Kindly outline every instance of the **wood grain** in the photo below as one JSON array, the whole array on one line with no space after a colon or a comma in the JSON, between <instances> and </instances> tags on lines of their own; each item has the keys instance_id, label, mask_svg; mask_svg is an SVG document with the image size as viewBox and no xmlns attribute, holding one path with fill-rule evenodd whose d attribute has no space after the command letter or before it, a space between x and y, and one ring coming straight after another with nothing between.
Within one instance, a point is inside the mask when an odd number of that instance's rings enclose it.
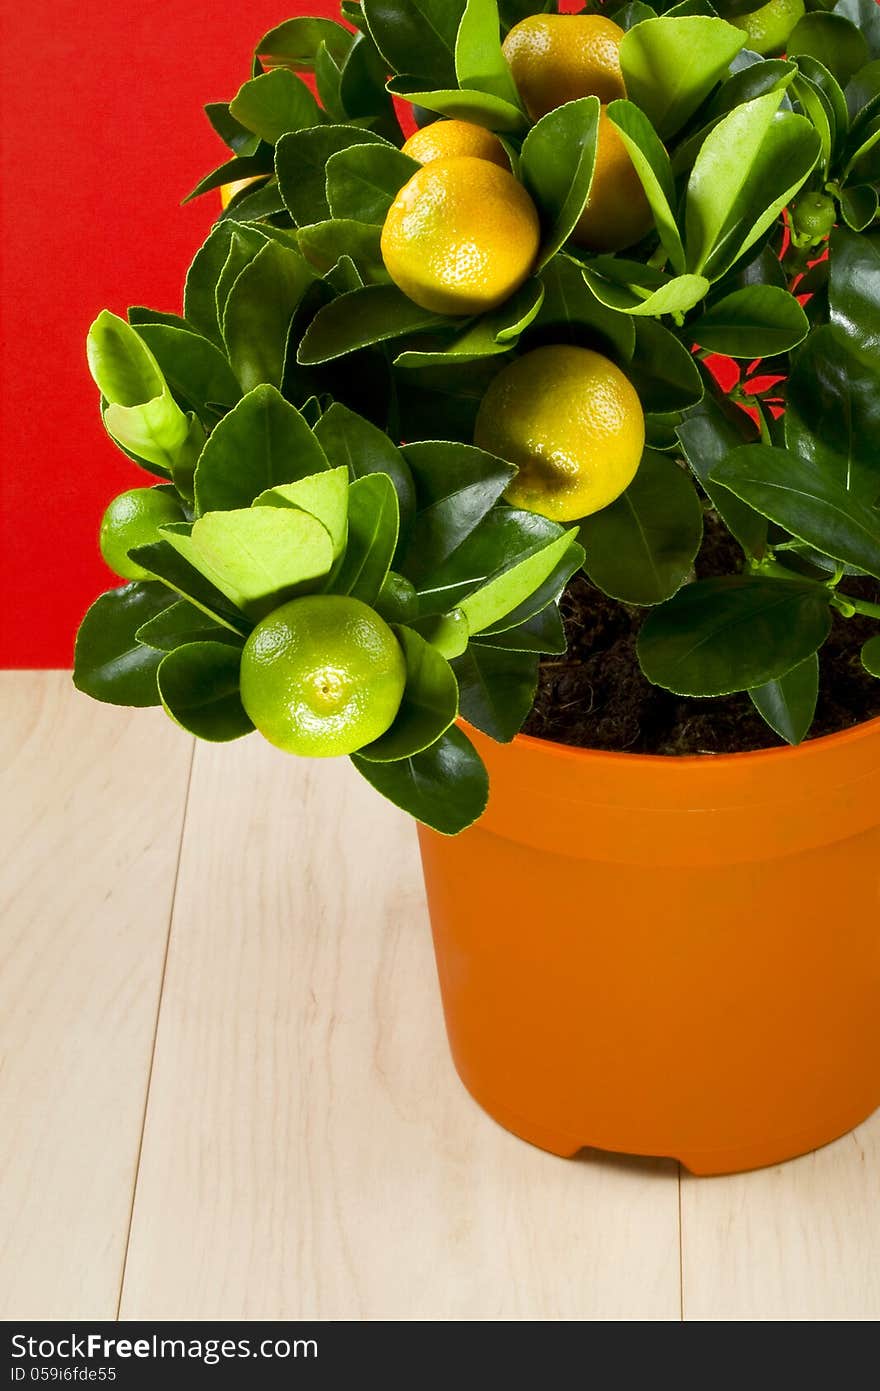
<instances>
[{"instance_id":1,"label":"wood grain","mask_svg":"<svg viewBox=\"0 0 880 1391\"><path fill-rule=\"evenodd\" d=\"M0 893L0 1073L0 1317L7 1319L113 1318L117 1309L191 756L191 742L159 712L99 708L73 690L69 673L1 673L0 678L0 835L4 851Z\"/></svg>"},{"instance_id":2,"label":"wood grain","mask_svg":"<svg viewBox=\"0 0 880 1391\"><path fill-rule=\"evenodd\" d=\"M121 1311L124 1318L519 1319L678 1319L680 1306L677 1173L674 1164L586 1156L570 1163L532 1149L497 1127L471 1101L453 1073L443 1029L413 827L378 798L345 762L306 763L282 757L254 736L227 749L197 748Z\"/></svg>"},{"instance_id":3,"label":"wood grain","mask_svg":"<svg viewBox=\"0 0 880 1391\"><path fill-rule=\"evenodd\" d=\"M880 1319L880 1111L869 1122L830 1146L781 1166L723 1179L698 1179L682 1174L683 1309L686 1320L859 1321Z\"/></svg>"}]
</instances>

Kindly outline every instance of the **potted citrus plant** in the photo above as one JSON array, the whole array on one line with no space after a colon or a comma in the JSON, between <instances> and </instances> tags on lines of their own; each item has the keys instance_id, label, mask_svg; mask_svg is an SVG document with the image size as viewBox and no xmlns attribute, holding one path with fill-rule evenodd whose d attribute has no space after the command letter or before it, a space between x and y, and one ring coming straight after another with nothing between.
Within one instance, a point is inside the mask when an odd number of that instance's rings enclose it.
<instances>
[{"instance_id":1,"label":"potted citrus plant","mask_svg":"<svg viewBox=\"0 0 880 1391\"><path fill-rule=\"evenodd\" d=\"M361 776L417 820L451 1046L463 1081L490 1113L516 1133L560 1155L588 1146L678 1157L696 1173L748 1168L803 1152L848 1130L880 1103L878 892L880 733L880 243L880 10L868 0L806 10L801 0L596 4L573 16L539 0L342 0L340 22L299 15L263 36L238 94L206 110L229 155L194 194L223 189L223 209L187 274L181 312L101 313L89 333L88 355L109 436L157 480L111 501L100 530L103 554L122 581L89 609L77 638L75 683L98 700L163 708L193 735L221 742L257 732L288 754L350 757Z\"/></svg>"}]
</instances>

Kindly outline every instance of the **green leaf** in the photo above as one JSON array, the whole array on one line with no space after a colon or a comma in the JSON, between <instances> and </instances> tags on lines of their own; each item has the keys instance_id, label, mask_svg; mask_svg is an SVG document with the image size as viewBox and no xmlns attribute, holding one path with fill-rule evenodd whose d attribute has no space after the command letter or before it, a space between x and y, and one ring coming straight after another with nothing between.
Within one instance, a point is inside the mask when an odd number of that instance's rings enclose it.
<instances>
[{"instance_id":1,"label":"green leaf","mask_svg":"<svg viewBox=\"0 0 880 1391\"><path fill-rule=\"evenodd\" d=\"M863 33L873 58L880 57L880 15L877 10L875 0L839 0L833 7L833 12L851 21Z\"/></svg>"},{"instance_id":2,"label":"green leaf","mask_svg":"<svg viewBox=\"0 0 880 1391\"><path fill-rule=\"evenodd\" d=\"M151 351L172 391L210 428L217 420L216 406L233 407L241 397L241 388L225 357L214 344L195 332L165 324L143 323L136 325L136 331Z\"/></svg>"},{"instance_id":3,"label":"green leaf","mask_svg":"<svg viewBox=\"0 0 880 1391\"><path fill-rule=\"evenodd\" d=\"M341 567L335 576L331 588L334 593L349 594L372 606L376 604L389 573L397 545L399 529L399 514L396 494L391 479L383 473L369 473L350 484L348 499L348 541Z\"/></svg>"},{"instance_id":4,"label":"green leaf","mask_svg":"<svg viewBox=\"0 0 880 1391\"><path fill-rule=\"evenodd\" d=\"M184 205L207 193L218 189L225 185L246 178L267 176L272 173L271 159L258 144L256 153L252 155L237 156L219 166L202 179L188 195L182 200Z\"/></svg>"},{"instance_id":5,"label":"green leaf","mask_svg":"<svg viewBox=\"0 0 880 1391\"><path fill-rule=\"evenodd\" d=\"M438 349L421 351L405 349L394 360L396 366L409 367L431 366L451 361L472 361L509 352L520 335L538 316L544 297L544 286L540 279L533 277L524 284L499 308L472 320L461 334Z\"/></svg>"},{"instance_id":6,"label":"green leaf","mask_svg":"<svg viewBox=\"0 0 880 1391\"><path fill-rule=\"evenodd\" d=\"M548 605L557 603L567 582L582 567L584 559L583 547L575 540L561 556L554 568L543 582L529 594L525 600L479 634L478 642L483 645L497 636L500 645L506 646L513 636L522 630L523 625L544 612Z\"/></svg>"},{"instance_id":7,"label":"green leaf","mask_svg":"<svg viewBox=\"0 0 880 1391\"><path fill-rule=\"evenodd\" d=\"M368 345L448 324L449 320L424 309L412 302L394 285L372 285L339 297L318 312L303 337L297 355L298 362L304 365L314 365L333 360Z\"/></svg>"},{"instance_id":8,"label":"green leaf","mask_svg":"<svg viewBox=\"0 0 880 1391\"><path fill-rule=\"evenodd\" d=\"M237 278L230 291L223 318L223 332L232 368L246 393L264 382L280 388L290 321L296 308L314 277L312 270L300 252L269 240Z\"/></svg>"},{"instance_id":9,"label":"green leaf","mask_svg":"<svg viewBox=\"0 0 880 1391\"><path fill-rule=\"evenodd\" d=\"M526 600L553 572L557 564L568 551L576 534L576 528L561 534L555 539L497 571L484 583L459 600L457 605L465 615L472 636L497 623Z\"/></svg>"},{"instance_id":10,"label":"green leaf","mask_svg":"<svg viewBox=\"0 0 880 1391\"><path fill-rule=\"evenodd\" d=\"M188 535L186 525L163 527L163 534L178 552L237 607L255 622L299 593L314 591L333 566L333 545L327 529L313 516L297 509L263 506L231 511L208 513L193 525Z\"/></svg>"},{"instance_id":11,"label":"green leaf","mask_svg":"<svg viewBox=\"0 0 880 1391\"><path fill-rule=\"evenodd\" d=\"M880 235L857 235L845 228L838 227L832 232L830 247L829 305L831 322L859 354L880 361Z\"/></svg>"},{"instance_id":12,"label":"green leaf","mask_svg":"<svg viewBox=\"0 0 880 1391\"><path fill-rule=\"evenodd\" d=\"M262 492L277 485L295 482L328 466L323 450L299 411L287 403L272 386L259 386L251 392L218 424L205 446L196 471L195 487L197 507L200 513L230 510L248 506Z\"/></svg>"},{"instance_id":13,"label":"green leaf","mask_svg":"<svg viewBox=\"0 0 880 1391\"><path fill-rule=\"evenodd\" d=\"M737 450L713 470L713 478L795 536L834 558L880 578L880 512L861 502L827 470L813 461L783 449L754 444Z\"/></svg>"},{"instance_id":14,"label":"green leaf","mask_svg":"<svg viewBox=\"0 0 880 1391\"><path fill-rule=\"evenodd\" d=\"M759 558L765 553L767 539L767 521L763 516L713 480L714 470L736 449L757 436L756 428L748 416L731 405L722 406L715 396L707 392L701 404L689 413L677 428L677 434L686 460L724 523L747 554Z\"/></svg>"},{"instance_id":15,"label":"green leaf","mask_svg":"<svg viewBox=\"0 0 880 1391\"><path fill-rule=\"evenodd\" d=\"M339 467L308 476L294 483L278 485L260 494L254 501L254 505L298 508L312 515L325 527L331 538L334 562L342 555L346 547L348 528L348 509L349 481L347 468Z\"/></svg>"},{"instance_id":16,"label":"green leaf","mask_svg":"<svg viewBox=\"0 0 880 1391\"><path fill-rule=\"evenodd\" d=\"M237 155L252 155L259 146L259 138L231 116L228 103L222 103L209 103L204 107L205 113L212 127L228 147Z\"/></svg>"},{"instance_id":17,"label":"green leaf","mask_svg":"<svg viewBox=\"0 0 880 1391\"><path fill-rule=\"evenodd\" d=\"M212 230L206 241L197 253L188 271L184 291L184 311L186 320L200 333L222 350L224 346L218 316L216 289L217 283L228 259L234 229L230 223L219 223Z\"/></svg>"},{"instance_id":18,"label":"green leaf","mask_svg":"<svg viewBox=\"0 0 880 1391\"><path fill-rule=\"evenodd\" d=\"M456 835L480 817L488 800L488 776L482 761L471 743L459 729L451 728L430 748L412 758L393 763L374 763L354 754L351 762L373 787L395 805L426 825L445 835Z\"/></svg>"},{"instance_id":19,"label":"green leaf","mask_svg":"<svg viewBox=\"0 0 880 1391\"><path fill-rule=\"evenodd\" d=\"M819 168L827 175L836 139L836 126L829 100L819 88L801 74L792 84L791 92L804 114L812 123L820 139L821 149Z\"/></svg>"},{"instance_id":20,"label":"green leaf","mask_svg":"<svg viewBox=\"0 0 880 1391\"><path fill-rule=\"evenodd\" d=\"M387 67L371 39L365 35L358 34L342 67L339 91L340 101L347 118L369 122L372 127L395 143L402 143L402 132L394 110L394 106L385 86Z\"/></svg>"},{"instance_id":21,"label":"green leaf","mask_svg":"<svg viewBox=\"0 0 880 1391\"><path fill-rule=\"evenodd\" d=\"M332 466L348 466L351 478L356 479L375 474L385 474L390 478L398 498L401 531L405 534L415 512L415 488L410 469L400 450L394 445L385 432L338 402L334 402L322 416L315 428L315 434Z\"/></svg>"},{"instance_id":22,"label":"green leaf","mask_svg":"<svg viewBox=\"0 0 880 1391\"><path fill-rule=\"evenodd\" d=\"M404 73L416 67L417 71L435 83L455 83L455 56L456 38L467 0L365 0L363 10L371 36L393 72Z\"/></svg>"},{"instance_id":23,"label":"green leaf","mask_svg":"<svg viewBox=\"0 0 880 1391\"><path fill-rule=\"evenodd\" d=\"M687 336L705 349L731 357L751 360L789 351L805 338L809 330L807 318L796 298L786 290L769 285L754 285L734 291L715 303L687 326Z\"/></svg>"},{"instance_id":24,"label":"green leaf","mask_svg":"<svg viewBox=\"0 0 880 1391\"><path fill-rule=\"evenodd\" d=\"M786 91L797 73L796 64L778 59L753 61L731 74L721 85L705 110L705 124L678 144L671 157L673 173L677 178L690 170L707 136L723 117L743 104L774 91ZM751 55L744 51L734 60L733 69Z\"/></svg>"},{"instance_id":25,"label":"green leaf","mask_svg":"<svg viewBox=\"0 0 880 1391\"><path fill-rule=\"evenodd\" d=\"M371 146L354 146L331 155L326 168L327 200L333 217L379 225L383 225L389 209L400 190L421 167L417 161L390 146L375 145Z\"/></svg>"},{"instance_id":26,"label":"green leaf","mask_svg":"<svg viewBox=\"0 0 880 1391\"><path fill-rule=\"evenodd\" d=\"M669 156L647 116L632 101L618 100L609 104L606 113L621 137L645 191L663 247L674 270L682 274L685 269L684 249L674 210L677 204L677 199Z\"/></svg>"},{"instance_id":27,"label":"green leaf","mask_svg":"<svg viewBox=\"0 0 880 1391\"><path fill-rule=\"evenodd\" d=\"M264 62L287 67L300 71L312 71L322 45L338 63L343 60L351 45L353 36L345 27L330 19L306 16L290 19L268 31L256 46L255 52Z\"/></svg>"},{"instance_id":28,"label":"green leaf","mask_svg":"<svg viewBox=\"0 0 880 1391\"><path fill-rule=\"evenodd\" d=\"M634 283L608 279L587 266L583 268L583 276L592 293L606 307L622 313L643 317L658 317L664 314L684 313L702 301L709 288L709 281L702 276L686 274L670 278L634 262L623 262L617 257L619 274L625 266L638 267L639 280L658 279L661 283L653 290ZM599 258L603 268L611 269L612 257Z\"/></svg>"},{"instance_id":29,"label":"green leaf","mask_svg":"<svg viewBox=\"0 0 880 1391\"><path fill-rule=\"evenodd\" d=\"M546 265L570 236L584 209L589 195L595 161L600 107L598 98L591 96L567 103L548 113L532 127L522 147L521 176L538 209L542 225L542 243L538 266L539 270Z\"/></svg>"},{"instance_id":30,"label":"green leaf","mask_svg":"<svg viewBox=\"0 0 880 1391\"><path fill-rule=\"evenodd\" d=\"M127 317L129 324L139 330L143 325L164 325L184 330L192 333L196 331L193 326L182 316L172 313L151 309L145 306L130 306L127 312Z\"/></svg>"},{"instance_id":31,"label":"green leaf","mask_svg":"<svg viewBox=\"0 0 880 1391\"><path fill-rule=\"evenodd\" d=\"M639 395L644 411L664 413L686 409L702 400L703 386L699 371L691 354L675 335L654 319L640 317L635 320L636 330L636 348L631 362L624 367L626 373Z\"/></svg>"},{"instance_id":32,"label":"green leaf","mask_svg":"<svg viewBox=\"0 0 880 1391\"><path fill-rule=\"evenodd\" d=\"M320 108L305 83L287 68L276 68L245 83L229 105L230 114L239 122L269 144L274 144L284 134L321 124L322 118Z\"/></svg>"},{"instance_id":33,"label":"green leaf","mask_svg":"<svg viewBox=\"0 0 880 1391\"><path fill-rule=\"evenodd\" d=\"M158 686L162 704L169 716L186 731L200 738L214 742L227 742L253 732L254 728L242 705L239 693L240 652L224 643L212 641L198 641L180 647L164 656L158 669Z\"/></svg>"},{"instance_id":34,"label":"green leaf","mask_svg":"<svg viewBox=\"0 0 880 1391\"><path fill-rule=\"evenodd\" d=\"M386 575L373 607L388 623L405 623L418 628L417 616L418 608L418 598L414 586L403 576L390 570Z\"/></svg>"},{"instance_id":35,"label":"green leaf","mask_svg":"<svg viewBox=\"0 0 880 1391\"><path fill-rule=\"evenodd\" d=\"M170 605L142 624L135 634L138 641L162 652L169 652L189 643L206 641L227 643L241 648L244 639L241 635L216 622L202 610L185 600L174 601L171 597Z\"/></svg>"},{"instance_id":36,"label":"green leaf","mask_svg":"<svg viewBox=\"0 0 880 1391\"><path fill-rule=\"evenodd\" d=\"M478 90L500 98L514 106L520 105L519 94L501 47L500 24L497 0L468 0L458 29L454 55L457 80L460 87Z\"/></svg>"},{"instance_id":37,"label":"green leaf","mask_svg":"<svg viewBox=\"0 0 880 1391\"><path fill-rule=\"evenodd\" d=\"M374 225L349 220L335 219L300 228L298 235L300 247L309 262L325 276L345 256L350 258L364 284L389 284L389 277L384 267L380 248L381 228Z\"/></svg>"},{"instance_id":38,"label":"green leaf","mask_svg":"<svg viewBox=\"0 0 880 1391\"><path fill-rule=\"evenodd\" d=\"M861 660L864 667L874 678L880 678L880 635L870 638L863 646L861 652Z\"/></svg>"},{"instance_id":39,"label":"green leaf","mask_svg":"<svg viewBox=\"0 0 880 1391\"><path fill-rule=\"evenodd\" d=\"M153 354L134 328L105 309L92 324L87 337L87 357L91 375L108 404L103 414L104 424L111 437L142 460L153 465L165 476L170 475L180 450L187 444L191 424L175 401Z\"/></svg>"},{"instance_id":40,"label":"green leaf","mask_svg":"<svg viewBox=\"0 0 880 1391\"><path fill-rule=\"evenodd\" d=\"M263 249L268 242L257 227L233 224L228 245L228 255L216 281L215 292L217 318L221 328L221 346L226 347L222 339L222 327L229 295L239 276Z\"/></svg>"},{"instance_id":41,"label":"green leaf","mask_svg":"<svg viewBox=\"0 0 880 1391\"><path fill-rule=\"evenodd\" d=\"M856 349L836 324L826 324L813 331L796 356L786 392L785 439L788 449L823 469L836 483L850 490L865 503L873 507L880 494L880 470L877 463L880 450L880 393L878 387L880 360ZM867 331L873 335L877 328L873 326Z\"/></svg>"},{"instance_id":42,"label":"green leaf","mask_svg":"<svg viewBox=\"0 0 880 1391\"><path fill-rule=\"evenodd\" d=\"M567 651L567 641L557 601L553 601L524 622L501 631L485 630L480 634L476 645L518 652L529 652L541 654L561 654Z\"/></svg>"},{"instance_id":43,"label":"green leaf","mask_svg":"<svg viewBox=\"0 0 880 1391\"><path fill-rule=\"evenodd\" d=\"M448 117L474 123L495 131L520 132L526 124L526 119L518 106L493 95L471 89L463 90L456 88L423 91L420 80L407 77L397 77L388 83L388 92L409 102Z\"/></svg>"},{"instance_id":44,"label":"green leaf","mask_svg":"<svg viewBox=\"0 0 880 1391\"><path fill-rule=\"evenodd\" d=\"M352 148L373 145L384 147L387 142L373 131L352 125L338 124L305 129L283 136L276 145L275 166L279 185L284 202L294 222L301 226L323 221L330 217L330 209L326 194L326 167L333 154Z\"/></svg>"},{"instance_id":45,"label":"green leaf","mask_svg":"<svg viewBox=\"0 0 880 1391\"><path fill-rule=\"evenodd\" d=\"M819 663L817 655L813 654L783 676L749 691L750 698L758 711L770 727L791 745L802 743L814 719L819 687Z\"/></svg>"},{"instance_id":46,"label":"green leaf","mask_svg":"<svg viewBox=\"0 0 880 1391\"><path fill-rule=\"evenodd\" d=\"M595 347L625 361L632 357L635 346L635 328L630 316L609 309L598 300L586 284L581 265L564 254L559 254L540 272L545 291L544 300L534 325L535 329L554 343L569 342L575 345Z\"/></svg>"},{"instance_id":47,"label":"green leaf","mask_svg":"<svg viewBox=\"0 0 880 1391\"><path fill-rule=\"evenodd\" d=\"M647 449L632 484L614 503L580 523L579 539L586 553L584 568L592 581L607 594L628 604L655 605L672 596L689 576L703 536L702 508L690 478L670 457Z\"/></svg>"},{"instance_id":48,"label":"green leaf","mask_svg":"<svg viewBox=\"0 0 880 1391\"><path fill-rule=\"evenodd\" d=\"M459 690L462 716L471 724L499 742L509 742L520 730L532 707L537 687L539 656L529 653L473 644L452 664Z\"/></svg>"},{"instance_id":49,"label":"green leaf","mask_svg":"<svg viewBox=\"0 0 880 1391\"><path fill-rule=\"evenodd\" d=\"M246 637L254 625L238 608L197 569L166 539L143 547L132 548L130 554L139 564L176 593L233 633Z\"/></svg>"},{"instance_id":50,"label":"green leaf","mask_svg":"<svg viewBox=\"0 0 880 1391\"><path fill-rule=\"evenodd\" d=\"M666 603L650 611L639 635L637 652L644 674L654 684L686 696L716 696L753 688L782 677L818 650L829 634L831 623L829 590L811 582L739 575L703 580L685 587Z\"/></svg>"},{"instance_id":51,"label":"green leaf","mask_svg":"<svg viewBox=\"0 0 880 1391\"><path fill-rule=\"evenodd\" d=\"M686 244L689 269L719 279L767 230L803 184L819 158L821 146L818 134L806 118L778 109L785 93L779 90L742 105L718 123L706 139L695 162L688 184L686 210Z\"/></svg>"},{"instance_id":52,"label":"green leaf","mask_svg":"<svg viewBox=\"0 0 880 1391\"><path fill-rule=\"evenodd\" d=\"M493 507L517 472L511 465L473 446L449 442L422 442L404 446L403 454L415 480L417 510L401 563L401 569L418 588L459 546Z\"/></svg>"},{"instance_id":53,"label":"green leaf","mask_svg":"<svg viewBox=\"0 0 880 1391\"><path fill-rule=\"evenodd\" d=\"M398 627L396 631L406 659L406 684L400 708L389 730L372 743L359 750L358 757L370 762L389 763L417 755L436 742L454 722L458 713L458 688L455 676L446 658L432 645L410 628Z\"/></svg>"},{"instance_id":54,"label":"green leaf","mask_svg":"<svg viewBox=\"0 0 880 1391\"><path fill-rule=\"evenodd\" d=\"M789 35L785 45L789 58L804 54L820 59L841 84L845 85L858 69L868 62L870 53L867 40L858 27L839 13L812 12L803 16Z\"/></svg>"},{"instance_id":55,"label":"green leaf","mask_svg":"<svg viewBox=\"0 0 880 1391\"><path fill-rule=\"evenodd\" d=\"M142 707L160 704L156 675L163 654L137 641L136 634L141 627L169 607L174 601L164 586L151 582L136 582L103 594L91 605L80 626L76 641L73 681L76 687L93 698L107 703Z\"/></svg>"},{"instance_id":56,"label":"green leaf","mask_svg":"<svg viewBox=\"0 0 880 1391\"><path fill-rule=\"evenodd\" d=\"M718 18L694 17L648 19L627 32L620 46L620 61L628 96L647 116L662 138L673 135L681 128L728 69L731 61L745 44L744 33Z\"/></svg>"},{"instance_id":57,"label":"green leaf","mask_svg":"<svg viewBox=\"0 0 880 1391\"><path fill-rule=\"evenodd\" d=\"M503 364L502 359L489 357L471 363L452 360L445 365L411 369L396 367L394 375L397 388L397 403L400 414L400 437L410 441L448 439L469 443L473 440L476 418L485 391Z\"/></svg>"},{"instance_id":58,"label":"green leaf","mask_svg":"<svg viewBox=\"0 0 880 1391\"><path fill-rule=\"evenodd\" d=\"M880 202L877 189L870 185L864 184L842 190L840 204L841 212L848 227L860 233L875 220Z\"/></svg>"},{"instance_id":59,"label":"green leaf","mask_svg":"<svg viewBox=\"0 0 880 1391\"><path fill-rule=\"evenodd\" d=\"M460 609L454 608L447 613L432 614L421 618L415 618L409 625L434 647L449 661L461 655L467 647L469 638L469 630L466 618Z\"/></svg>"}]
</instances>

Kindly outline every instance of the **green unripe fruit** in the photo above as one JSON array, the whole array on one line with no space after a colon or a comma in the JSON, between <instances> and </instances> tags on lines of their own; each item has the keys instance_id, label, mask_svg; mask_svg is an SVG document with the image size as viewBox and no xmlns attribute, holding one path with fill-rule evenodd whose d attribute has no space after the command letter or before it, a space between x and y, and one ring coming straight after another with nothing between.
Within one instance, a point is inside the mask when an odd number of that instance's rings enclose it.
<instances>
[{"instance_id":1,"label":"green unripe fruit","mask_svg":"<svg viewBox=\"0 0 880 1391\"><path fill-rule=\"evenodd\" d=\"M728 22L744 31L747 36L747 48L764 56L783 52L789 36L806 11L804 0L770 0L767 4L749 13L733 17Z\"/></svg>"},{"instance_id":2,"label":"green unripe fruit","mask_svg":"<svg viewBox=\"0 0 880 1391\"><path fill-rule=\"evenodd\" d=\"M185 515L180 504L174 496L157 488L134 488L121 494L112 501L103 516L100 529L99 544L102 556L109 568L121 577L130 580L150 579L150 574L128 556L129 551L161 540L159 526L185 520Z\"/></svg>"},{"instance_id":3,"label":"green unripe fruit","mask_svg":"<svg viewBox=\"0 0 880 1391\"><path fill-rule=\"evenodd\" d=\"M240 686L241 700L251 721L268 741L288 753L312 757L325 757L352 754L386 733L398 713L406 682L406 663L402 649L389 625L372 609L359 600L347 596L317 595L292 600L262 619L249 637L242 652Z\"/></svg>"},{"instance_id":4,"label":"green unripe fruit","mask_svg":"<svg viewBox=\"0 0 880 1391\"><path fill-rule=\"evenodd\" d=\"M829 234L836 222L836 210L833 200L823 193L812 192L803 195L792 205L791 214L794 231L798 238L818 241Z\"/></svg>"}]
</instances>

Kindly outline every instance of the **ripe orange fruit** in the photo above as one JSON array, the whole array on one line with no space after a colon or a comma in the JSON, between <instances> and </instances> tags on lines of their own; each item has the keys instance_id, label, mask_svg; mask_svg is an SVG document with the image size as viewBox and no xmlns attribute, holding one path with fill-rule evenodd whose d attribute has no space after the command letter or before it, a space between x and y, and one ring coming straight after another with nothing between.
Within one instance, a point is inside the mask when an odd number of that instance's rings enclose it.
<instances>
[{"instance_id":1,"label":"ripe orange fruit","mask_svg":"<svg viewBox=\"0 0 880 1391\"><path fill-rule=\"evenodd\" d=\"M608 252L621 250L632 245L644 236L652 224L651 210L641 182L618 132L603 106L600 112L595 169L588 202L572 234L572 239L579 245L597 252Z\"/></svg>"},{"instance_id":2,"label":"ripe orange fruit","mask_svg":"<svg viewBox=\"0 0 880 1391\"><path fill-rule=\"evenodd\" d=\"M365 603L347 596L315 595L292 600L264 618L251 633L242 652L240 684L241 700L251 721L268 741L285 752L312 757L328 757L351 753L374 741L392 725L400 706L406 682L406 664L402 649L389 625Z\"/></svg>"},{"instance_id":3,"label":"ripe orange fruit","mask_svg":"<svg viewBox=\"0 0 880 1391\"><path fill-rule=\"evenodd\" d=\"M127 556L129 550L162 540L159 530L161 525L185 520L183 509L174 496L155 487L129 489L117 496L106 509L100 527L99 546L106 564L120 577L130 580L141 580L152 578L147 571Z\"/></svg>"},{"instance_id":4,"label":"ripe orange fruit","mask_svg":"<svg viewBox=\"0 0 880 1391\"><path fill-rule=\"evenodd\" d=\"M619 48L625 32L611 20L598 15L536 15L525 19L511 29L504 41L503 50L519 93L533 122L565 102L595 94L603 104L627 96L619 60Z\"/></svg>"},{"instance_id":5,"label":"ripe orange fruit","mask_svg":"<svg viewBox=\"0 0 880 1391\"><path fill-rule=\"evenodd\" d=\"M598 511L616 499L631 483L642 457L645 436L644 417L639 397L627 377L612 361L594 351L574 346L551 345L533 350L514 361L492 381L479 409L474 442L481 448L518 466L519 471L505 493L508 502L560 522L573 521Z\"/></svg>"},{"instance_id":6,"label":"ripe orange fruit","mask_svg":"<svg viewBox=\"0 0 880 1391\"><path fill-rule=\"evenodd\" d=\"M424 165L439 159L460 156L468 156L490 161L509 172L510 162L504 147L498 137L490 131L473 123L455 119L437 121L418 130L403 145L403 152Z\"/></svg>"},{"instance_id":7,"label":"ripe orange fruit","mask_svg":"<svg viewBox=\"0 0 880 1391\"><path fill-rule=\"evenodd\" d=\"M472 315L487 312L505 301L525 281L533 267L539 247L540 233L538 214L529 194L511 173L486 160L467 156L438 159L420 169L399 192L387 215L381 237L381 248L386 268L396 284L413 301L428 310L447 315Z\"/></svg>"}]
</instances>

